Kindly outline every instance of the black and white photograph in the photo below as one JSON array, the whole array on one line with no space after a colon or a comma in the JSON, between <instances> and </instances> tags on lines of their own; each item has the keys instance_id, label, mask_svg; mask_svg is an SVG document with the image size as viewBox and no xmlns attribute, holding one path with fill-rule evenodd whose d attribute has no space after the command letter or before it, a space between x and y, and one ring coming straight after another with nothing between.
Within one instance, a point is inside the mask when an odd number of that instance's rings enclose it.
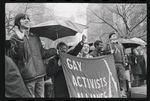
<instances>
[{"instance_id":1,"label":"black and white photograph","mask_svg":"<svg viewBox=\"0 0 150 101\"><path fill-rule=\"evenodd\" d=\"M147 98L147 3L5 3L5 98L126 98Z\"/></svg>"}]
</instances>

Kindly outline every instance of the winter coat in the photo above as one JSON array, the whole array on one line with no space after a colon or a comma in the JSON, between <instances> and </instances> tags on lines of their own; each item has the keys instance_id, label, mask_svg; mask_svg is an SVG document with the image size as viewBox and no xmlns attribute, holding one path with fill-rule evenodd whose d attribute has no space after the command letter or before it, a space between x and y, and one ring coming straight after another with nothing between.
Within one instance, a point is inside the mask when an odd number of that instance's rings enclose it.
<instances>
[{"instance_id":1,"label":"winter coat","mask_svg":"<svg viewBox=\"0 0 150 101\"><path fill-rule=\"evenodd\" d=\"M47 69L47 75L53 78L54 84L54 95L57 99L57 97L60 98L69 98L69 94L65 78L64 73L62 68L63 67L58 65L59 56L57 55L49 61ZM67 53L68 54L75 56L79 55L78 54L81 50L83 46L82 44L81 46L80 42L75 48Z\"/></svg>"},{"instance_id":2,"label":"winter coat","mask_svg":"<svg viewBox=\"0 0 150 101\"><path fill-rule=\"evenodd\" d=\"M132 52L130 55L132 63L131 66L131 70L133 75L138 74L140 74L141 76L142 72L139 62L139 58L140 59L139 55L134 55Z\"/></svg>"},{"instance_id":3,"label":"winter coat","mask_svg":"<svg viewBox=\"0 0 150 101\"><path fill-rule=\"evenodd\" d=\"M142 76L142 77L146 77L146 73L145 64L145 60L143 55L139 55L138 61L141 68Z\"/></svg>"},{"instance_id":4,"label":"winter coat","mask_svg":"<svg viewBox=\"0 0 150 101\"><path fill-rule=\"evenodd\" d=\"M23 39L19 39L17 35L15 33L11 38L11 43L12 47L11 51L12 51L10 56L11 56L17 65L23 78L23 79L25 82L33 80L37 78L45 76L46 74L45 65L44 67L43 59L45 59L53 56L57 53L56 50L57 49L52 48L47 50L43 48L42 44L41 43L40 39L37 35L30 33L29 34L27 38L26 35Z\"/></svg>"},{"instance_id":5,"label":"winter coat","mask_svg":"<svg viewBox=\"0 0 150 101\"><path fill-rule=\"evenodd\" d=\"M7 56L5 56L5 97L12 98L27 98L31 97L31 95L26 87L22 78L18 69L18 68L11 58Z\"/></svg>"}]
</instances>

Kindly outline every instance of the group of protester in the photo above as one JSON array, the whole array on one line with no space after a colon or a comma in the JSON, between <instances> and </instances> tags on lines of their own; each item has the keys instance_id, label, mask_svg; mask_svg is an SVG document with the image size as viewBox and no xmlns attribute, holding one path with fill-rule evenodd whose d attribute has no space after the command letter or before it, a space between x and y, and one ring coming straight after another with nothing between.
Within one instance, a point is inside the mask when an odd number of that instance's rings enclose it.
<instances>
[{"instance_id":1,"label":"group of protester","mask_svg":"<svg viewBox=\"0 0 150 101\"><path fill-rule=\"evenodd\" d=\"M89 54L90 48L89 44L85 42L86 38L87 37L83 35L81 40L75 48L69 51L68 50L68 45L63 42L59 42L57 45L57 49L53 48L47 49L43 48L43 46L41 42L39 37L35 34L30 32L29 26L29 22L30 20L27 14L19 13L21 14L16 15L14 22L15 27L16 26L14 36L13 34L5 47L5 96L8 97L33 97L39 98L48 97L49 95L50 94L44 95L45 91L50 92L52 92L47 89L45 89L45 81L51 78L53 84L53 97L58 98L69 98L69 94L62 67L61 62L58 51L64 52L64 53L79 57L86 58L92 58L102 56L102 55L113 54L117 73L120 86L121 97L126 97L126 78L125 71L128 66L128 70L130 64L135 79L138 79L141 75L144 70L143 67L142 69L143 65L142 55L136 55L138 54L136 50L137 49L132 49L132 51L131 55L125 55L125 53L124 48L120 42L116 41L117 37L116 33L111 33L109 36L110 42L106 47L104 50L103 43L101 40L96 40L94 43L95 50L94 50L90 53ZM136 80L136 86L139 85L139 80ZM48 62L46 63L44 62L47 58ZM137 70L135 69L141 69L141 71ZM15 72L10 72L10 71L14 71ZM145 78L141 79L144 80ZM146 75L143 76L146 77ZM13 93L16 92L15 94Z\"/></svg>"}]
</instances>

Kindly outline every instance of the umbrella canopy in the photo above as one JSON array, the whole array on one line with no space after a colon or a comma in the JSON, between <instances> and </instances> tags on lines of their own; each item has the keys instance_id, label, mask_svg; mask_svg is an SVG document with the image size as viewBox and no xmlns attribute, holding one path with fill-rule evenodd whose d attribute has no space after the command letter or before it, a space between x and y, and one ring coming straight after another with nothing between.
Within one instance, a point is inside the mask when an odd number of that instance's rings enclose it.
<instances>
[{"instance_id":1,"label":"umbrella canopy","mask_svg":"<svg viewBox=\"0 0 150 101\"><path fill-rule=\"evenodd\" d=\"M147 43L141 39L139 38L133 37L135 38L131 38L131 40L132 40L139 44L143 46L147 45Z\"/></svg>"},{"instance_id":2,"label":"umbrella canopy","mask_svg":"<svg viewBox=\"0 0 150 101\"><path fill-rule=\"evenodd\" d=\"M39 24L31 27L30 30L32 33L36 34L41 37L46 37L54 41L55 40L59 38L70 36L73 36L77 34L78 33L82 33L84 29L88 28L88 26L76 23L69 20L51 20L53 21L49 21L42 23Z\"/></svg>"},{"instance_id":3,"label":"umbrella canopy","mask_svg":"<svg viewBox=\"0 0 150 101\"><path fill-rule=\"evenodd\" d=\"M119 38L117 39L121 44L122 42L122 44L125 48L129 48L134 47L135 48L141 45L141 44L138 43L130 39Z\"/></svg>"}]
</instances>

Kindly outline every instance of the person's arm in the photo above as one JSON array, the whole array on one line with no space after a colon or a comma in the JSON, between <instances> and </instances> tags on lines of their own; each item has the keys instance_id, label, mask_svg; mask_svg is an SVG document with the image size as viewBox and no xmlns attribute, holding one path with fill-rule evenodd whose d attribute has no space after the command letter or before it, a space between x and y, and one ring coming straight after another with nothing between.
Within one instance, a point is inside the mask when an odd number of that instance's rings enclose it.
<instances>
[{"instance_id":1,"label":"person's arm","mask_svg":"<svg viewBox=\"0 0 150 101\"><path fill-rule=\"evenodd\" d=\"M36 38L40 47L41 51L42 58L45 59L49 58L57 54L57 50L55 48L51 48L47 49L43 48L40 38L36 35L34 35Z\"/></svg>"},{"instance_id":2,"label":"person's arm","mask_svg":"<svg viewBox=\"0 0 150 101\"><path fill-rule=\"evenodd\" d=\"M17 36L15 35L13 35L10 40L12 41L10 41L11 47L10 51L9 54L10 52L10 57L16 60L22 60L23 59L24 49L24 40L22 39L17 38Z\"/></svg>"},{"instance_id":3,"label":"person's arm","mask_svg":"<svg viewBox=\"0 0 150 101\"><path fill-rule=\"evenodd\" d=\"M86 37L84 34L82 37L81 43L80 41L77 46L72 50L69 51L68 54L75 56L79 55L78 54L81 50L84 44Z\"/></svg>"},{"instance_id":4,"label":"person's arm","mask_svg":"<svg viewBox=\"0 0 150 101\"><path fill-rule=\"evenodd\" d=\"M69 51L68 54L75 56L79 55L78 54L81 50L83 46L82 42L79 42L77 46L72 50Z\"/></svg>"}]
</instances>

